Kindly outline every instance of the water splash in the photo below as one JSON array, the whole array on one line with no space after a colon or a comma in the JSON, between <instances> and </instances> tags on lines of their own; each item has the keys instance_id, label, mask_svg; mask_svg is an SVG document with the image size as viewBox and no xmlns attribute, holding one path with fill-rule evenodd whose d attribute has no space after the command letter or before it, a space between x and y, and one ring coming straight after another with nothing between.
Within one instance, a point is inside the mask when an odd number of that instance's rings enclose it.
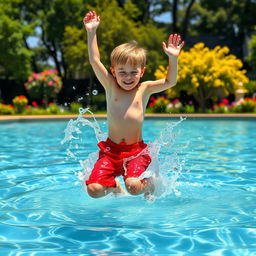
<instances>
[{"instance_id":1,"label":"water splash","mask_svg":"<svg viewBox=\"0 0 256 256\"><path fill-rule=\"evenodd\" d=\"M183 173L186 160L184 156L184 151L189 145L189 143L182 146L176 147L176 136L173 130L182 123L186 118L180 117L180 120L175 122L169 122L161 131L159 136L154 141L149 143L147 148L146 148L137 155L124 159L124 168L126 172L126 163L139 155L148 154L153 158L147 170L138 178L140 180L146 178L153 177L155 186L155 191L148 199L152 202L159 198L165 197L170 194L180 195L178 188L178 180ZM101 131L100 126L92 112L87 108L79 108L79 115L76 120L70 120L65 130L65 136L61 143L62 144L68 144L67 153L69 157L78 160L83 171L78 172L78 177L84 185L84 180L88 179L95 162L98 160L98 151L90 153L85 160L79 159L73 151L78 148L77 142L73 145L75 141L80 139L82 134L81 127L87 126L93 128L97 142L107 140L107 134ZM89 120L83 117L84 113L88 113L92 116L92 120Z\"/></svg>"},{"instance_id":2,"label":"water splash","mask_svg":"<svg viewBox=\"0 0 256 256\"><path fill-rule=\"evenodd\" d=\"M70 141L79 139L79 134L83 133L80 131L81 126L88 126L94 129L95 135L98 142L106 139L108 135L102 132L98 123L94 115L89 109L90 108L82 109L84 108L79 108L79 114L78 118L74 121L73 119L70 120L65 130L64 131L65 135L63 141L62 139L61 144L67 143L68 142L72 142ZM84 114L88 112L93 118L93 122L88 120L88 119L83 118L83 114Z\"/></svg>"}]
</instances>

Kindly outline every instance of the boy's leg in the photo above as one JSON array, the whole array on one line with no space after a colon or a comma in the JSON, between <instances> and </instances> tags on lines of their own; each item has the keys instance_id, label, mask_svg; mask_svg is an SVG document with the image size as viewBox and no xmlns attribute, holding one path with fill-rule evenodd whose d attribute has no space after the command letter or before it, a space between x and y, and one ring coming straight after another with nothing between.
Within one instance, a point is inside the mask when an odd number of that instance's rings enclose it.
<instances>
[{"instance_id":1,"label":"boy's leg","mask_svg":"<svg viewBox=\"0 0 256 256\"><path fill-rule=\"evenodd\" d=\"M128 192L133 195L138 195L143 193L146 194L152 194L154 191L154 187L153 178L146 178L142 180L138 180L138 178L130 177L125 180L125 185Z\"/></svg>"},{"instance_id":2,"label":"boy's leg","mask_svg":"<svg viewBox=\"0 0 256 256\"><path fill-rule=\"evenodd\" d=\"M100 155L100 157L95 164L93 169L89 178L86 182L87 187L87 191L90 196L94 198L99 198L105 196L110 193L112 192L116 194L123 193L124 191L120 185L119 179L115 179L115 176L121 175L117 172L116 171L117 167L113 161L109 158L103 155Z\"/></svg>"},{"instance_id":3,"label":"boy's leg","mask_svg":"<svg viewBox=\"0 0 256 256\"><path fill-rule=\"evenodd\" d=\"M92 197L94 198L98 198L103 197L112 192L116 194L123 193L123 190L118 180L116 187L109 187L101 185L102 184L94 183L88 184L87 189L88 194Z\"/></svg>"},{"instance_id":4,"label":"boy's leg","mask_svg":"<svg viewBox=\"0 0 256 256\"><path fill-rule=\"evenodd\" d=\"M126 166L127 168L127 172L125 177L125 185L128 192L133 195L138 195L144 193L153 193L154 189L154 187L153 178L144 178L143 180L139 180L138 178L147 168L151 162L151 157L147 154L143 154L129 161Z\"/></svg>"}]
</instances>

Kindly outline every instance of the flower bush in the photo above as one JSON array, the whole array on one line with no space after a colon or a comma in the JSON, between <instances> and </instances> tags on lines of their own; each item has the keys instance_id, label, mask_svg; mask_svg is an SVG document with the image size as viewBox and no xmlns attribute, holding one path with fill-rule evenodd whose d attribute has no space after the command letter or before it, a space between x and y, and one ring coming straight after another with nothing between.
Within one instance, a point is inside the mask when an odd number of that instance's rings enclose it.
<instances>
[{"instance_id":1,"label":"flower bush","mask_svg":"<svg viewBox=\"0 0 256 256\"><path fill-rule=\"evenodd\" d=\"M0 102L0 114L3 115L10 115L15 113L14 108L15 107L11 105L1 104Z\"/></svg>"},{"instance_id":2,"label":"flower bush","mask_svg":"<svg viewBox=\"0 0 256 256\"><path fill-rule=\"evenodd\" d=\"M166 108L168 113L178 113L182 112L182 108L183 106L179 99L173 99L175 100L171 101L170 102L167 106Z\"/></svg>"},{"instance_id":3,"label":"flower bush","mask_svg":"<svg viewBox=\"0 0 256 256\"><path fill-rule=\"evenodd\" d=\"M236 112L243 113L256 112L256 98L250 98L248 97L246 98L242 101L236 105L234 107L234 111Z\"/></svg>"},{"instance_id":4,"label":"flower bush","mask_svg":"<svg viewBox=\"0 0 256 256\"><path fill-rule=\"evenodd\" d=\"M31 115L44 115L55 114L59 114L63 113L63 109L62 109L57 105L54 103L49 103L46 108L44 107L45 108L38 106L38 105L34 100L32 103L32 106L26 106L26 110L25 108L24 114Z\"/></svg>"},{"instance_id":5,"label":"flower bush","mask_svg":"<svg viewBox=\"0 0 256 256\"><path fill-rule=\"evenodd\" d=\"M227 99L222 99L220 103L216 105L215 103L212 108L214 113L225 113L229 112L238 113L245 113L256 112L256 98L250 98L248 97L237 103L235 102L230 103Z\"/></svg>"},{"instance_id":6,"label":"flower bush","mask_svg":"<svg viewBox=\"0 0 256 256\"><path fill-rule=\"evenodd\" d=\"M195 108L193 103L194 102L190 100L187 104L182 104L179 99L170 100L163 96L158 97L156 98L152 96L150 98L148 111L155 113L195 113Z\"/></svg>"},{"instance_id":7,"label":"flower bush","mask_svg":"<svg viewBox=\"0 0 256 256\"><path fill-rule=\"evenodd\" d=\"M187 105L186 103L183 107L183 112L186 113L195 113L195 106L193 105L193 101L189 101Z\"/></svg>"},{"instance_id":8,"label":"flower bush","mask_svg":"<svg viewBox=\"0 0 256 256\"><path fill-rule=\"evenodd\" d=\"M242 70L243 64L237 57L229 53L229 47L222 47L218 46L211 50L202 43L198 43L188 51L181 51L179 59L179 68L178 81L176 86L166 91L169 98L178 97L181 91L186 91L187 95L192 95L202 110L206 110L207 100L216 98L219 92L226 96L230 94L235 94L236 89L241 89L242 85L248 83L248 79L245 75L246 70ZM155 78L160 79L166 77L167 70L164 66L159 66L155 73ZM248 90L244 89L245 93Z\"/></svg>"},{"instance_id":9,"label":"flower bush","mask_svg":"<svg viewBox=\"0 0 256 256\"><path fill-rule=\"evenodd\" d=\"M28 98L27 100L26 96L22 95L18 96L16 96L12 101L14 105L15 109L17 113L21 113L24 112L25 109L28 103Z\"/></svg>"},{"instance_id":10,"label":"flower bush","mask_svg":"<svg viewBox=\"0 0 256 256\"><path fill-rule=\"evenodd\" d=\"M149 108L150 112L157 113L167 113L167 107L170 103L170 102L166 97L162 96L156 98L153 96L151 96L150 99L149 104Z\"/></svg>"},{"instance_id":11,"label":"flower bush","mask_svg":"<svg viewBox=\"0 0 256 256\"><path fill-rule=\"evenodd\" d=\"M62 87L62 83L61 79L58 75L58 72L55 70L46 70L40 73L34 73L30 76L25 84L25 87L28 92L29 96L33 99L42 100L44 100L46 105L48 104L49 99L55 99L57 95L60 91Z\"/></svg>"}]
</instances>

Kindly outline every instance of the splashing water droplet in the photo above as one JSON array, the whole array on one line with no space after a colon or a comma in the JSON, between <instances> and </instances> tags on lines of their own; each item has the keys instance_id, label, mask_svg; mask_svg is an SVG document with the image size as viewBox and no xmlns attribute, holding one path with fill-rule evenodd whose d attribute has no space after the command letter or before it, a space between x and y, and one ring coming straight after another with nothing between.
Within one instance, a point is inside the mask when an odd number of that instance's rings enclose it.
<instances>
[{"instance_id":1,"label":"splashing water droplet","mask_svg":"<svg viewBox=\"0 0 256 256\"><path fill-rule=\"evenodd\" d=\"M88 112L89 109L87 108L83 109L85 108L79 108L79 114L82 115L87 112Z\"/></svg>"},{"instance_id":2,"label":"splashing water droplet","mask_svg":"<svg viewBox=\"0 0 256 256\"><path fill-rule=\"evenodd\" d=\"M93 95L97 95L98 93L98 91L97 90L93 90L92 93Z\"/></svg>"},{"instance_id":3,"label":"splashing water droplet","mask_svg":"<svg viewBox=\"0 0 256 256\"><path fill-rule=\"evenodd\" d=\"M186 118L180 118L180 121L176 122L168 122L167 126L163 128L158 137L153 141L148 144L148 147L138 154L124 159L123 165L125 172L125 176L127 171L126 164L130 161L140 156L146 155L151 157L151 162L146 171L145 171L137 178L140 180L147 178L154 180L155 189L154 193L150 196L149 201L153 203L156 199L165 197L170 194L174 194L179 197L181 193L179 188L180 184L178 181L180 177L185 170L186 159L184 157L184 150L190 145L188 144L176 147L177 133L174 133L173 129L179 125ZM86 109L80 108L79 111L80 114L76 120L71 120L65 130L65 137L61 143L61 144L68 143L70 146L67 151L68 157L78 160L83 170L78 176L84 185L84 180L88 179L92 169L99 156L98 151L89 154L85 160L79 160L79 153L76 149L74 153L70 150L77 148L75 141L80 139L84 134L80 129L84 126L93 127L97 141L105 141L108 135L101 131L99 124L96 120L92 112L87 108ZM92 115L93 120L89 120L81 116L87 112ZM107 166L108 162L104 161L101 166ZM106 152L112 149L109 147L105 148ZM140 167L139 166L137 170L138 172Z\"/></svg>"}]
</instances>

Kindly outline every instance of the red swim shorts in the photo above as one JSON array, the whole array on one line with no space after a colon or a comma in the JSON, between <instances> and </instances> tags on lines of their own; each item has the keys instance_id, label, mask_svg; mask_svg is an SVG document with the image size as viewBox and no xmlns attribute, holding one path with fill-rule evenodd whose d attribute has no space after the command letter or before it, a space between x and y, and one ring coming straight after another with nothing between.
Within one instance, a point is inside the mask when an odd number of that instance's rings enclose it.
<instances>
[{"instance_id":1,"label":"red swim shorts","mask_svg":"<svg viewBox=\"0 0 256 256\"><path fill-rule=\"evenodd\" d=\"M93 169L89 178L90 179L86 181L86 185L93 183L97 183L109 187L116 187L115 177L123 175L124 180L130 177L139 177L147 168L151 162L151 158L146 149L145 152L141 152L148 147L143 141L130 145L126 145L125 143L116 144L109 139L105 140L98 143L100 149L99 154L99 158L95 164Z\"/></svg>"}]
</instances>

